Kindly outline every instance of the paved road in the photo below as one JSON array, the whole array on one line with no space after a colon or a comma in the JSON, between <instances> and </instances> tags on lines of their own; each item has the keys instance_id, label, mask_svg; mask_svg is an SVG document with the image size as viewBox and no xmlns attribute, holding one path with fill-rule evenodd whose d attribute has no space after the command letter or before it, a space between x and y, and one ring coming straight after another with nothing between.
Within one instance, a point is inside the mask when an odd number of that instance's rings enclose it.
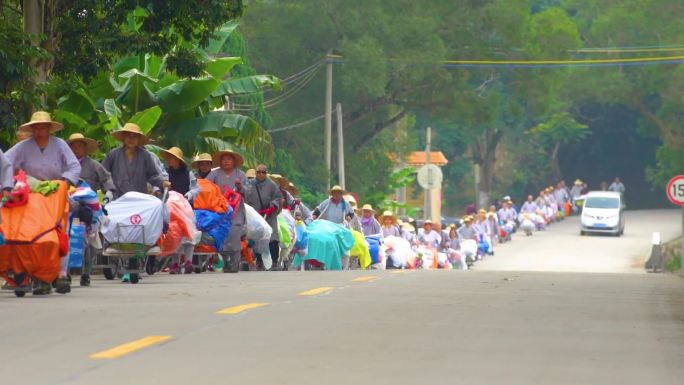
<instances>
[{"instance_id":1,"label":"paved road","mask_svg":"<svg viewBox=\"0 0 684 385\"><path fill-rule=\"evenodd\" d=\"M573 217L552 226L546 231L534 233L530 238L518 233L513 243L500 245L496 251L496 255L478 263L475 268L479 270L536 271L607 273L645 273L644 264L650 253L653 232L661 232L664 243L681 234L681 210L660 210L658 211L627 211L625 235L619 238L608 236L579 236L579 217Z\"/></svg>"},{"instance_id":2,"label":"paved road","mask_svg":"<svg viewBox=\"0 0 684 385\"><path fill-rule=\"evenodd\" d=\"M97 280L92 288L77 288L69 295L17 299L10 293L0 293L0 370L4 383L44 384L286 384L678 384L684 379L684 280L678 276L645 274L601 274L451 270L402 272L272 272L147 277L137 286ZM516 240L522 248L528 240Z\"/></svg>"}]
</instances>

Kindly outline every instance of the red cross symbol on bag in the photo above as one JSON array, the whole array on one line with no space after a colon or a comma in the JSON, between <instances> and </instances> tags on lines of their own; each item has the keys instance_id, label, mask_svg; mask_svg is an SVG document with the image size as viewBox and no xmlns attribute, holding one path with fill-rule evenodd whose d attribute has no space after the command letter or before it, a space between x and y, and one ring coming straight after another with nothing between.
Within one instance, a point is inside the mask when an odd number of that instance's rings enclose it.
<instances>
[{"instance_id":1,"label":"red cross symbol on bag","mask_svg":"<svg viewBox=\"0 0 684 385\"><path fill-rule=\"evenodd\" d=\"M135 225L139 225L141 223L142 219L140 215L136 214L130 217L130 220L131 224Z\"/></svg>"}]
</instances>

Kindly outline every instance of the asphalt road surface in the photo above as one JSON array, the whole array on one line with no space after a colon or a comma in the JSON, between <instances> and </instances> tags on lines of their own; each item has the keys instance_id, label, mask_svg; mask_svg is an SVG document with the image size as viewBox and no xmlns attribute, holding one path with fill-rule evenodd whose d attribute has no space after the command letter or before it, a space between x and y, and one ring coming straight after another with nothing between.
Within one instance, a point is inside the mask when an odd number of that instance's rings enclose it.
<instances>
[{"instance_id":1,"label":"asphalt road surface","mask_svg":"<svg viewBox=\"0 0 684 385\"><path fill-rule=\"evenodd\" d=\"M645 273L644 264L650 254L653 232L660 232L663 242L669 241L681 234L681 210L655 210L651 211L626 211L625 235L621 237L602 235L580 236L579 217L573 217L551 226L545 231L535 233L530 237L526 237L522 234L517 234L514 242L501 245L496 250L497 255L477 263L476 270L538 271L604 273Z\"/></svg>"},{"instance_id":2,"label":"asphalt road surface","mask_svg":"<svg viewBox=\"0 0 684 385\"><path fill-rule=\"evenodd\" d=\"M0 371L3 383L45 384L432 384L684 384L684 280L676 275L517 271L487 271L523 255L543 261L537 242L547 242L556 249L579 248L580 242L612 242L617 240L574 237L572 220L529 239L519 238L472 271L429 271L265 272L145 277L138 286L96 279L90 288L75 288L70 295L16 298L10 293L0 293ZM625 242L637 237L639 214L629 220ZM614 254L622 268L634 258L632 249ZM605 256L604 247L586 247L584 258ZM547 263L549 270L560 270L555 264Z\"/></svg>"}]
</instances>

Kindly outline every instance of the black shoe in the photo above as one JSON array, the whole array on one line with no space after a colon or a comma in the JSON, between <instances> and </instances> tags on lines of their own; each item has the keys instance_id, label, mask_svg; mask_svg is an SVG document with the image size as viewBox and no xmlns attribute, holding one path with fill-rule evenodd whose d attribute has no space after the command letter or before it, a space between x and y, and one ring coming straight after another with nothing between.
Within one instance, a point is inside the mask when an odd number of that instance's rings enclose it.
<instances>
[{"instance_id":1,"label":"black shoe","mask_svg":"<svg viewBox=\"0 0 684 385\"><path fill-rule=\"evenodd\" d=\"M56 280L55 288L57 293L64 294L68 294L71 290L71 285L68 277L61 277Z\"/></svg>"},{"instance_id":2,"label":"black shoe","mask_svg":"<svg viewBox=\"0 0 684 385\"><path fill-rule=\"evenodd\" d=\"M89 287L91 283L90 276L87 274L83 274L82 276L81 274L80 285L80 286L85 287Z\"/></svg>"}]
</instances>

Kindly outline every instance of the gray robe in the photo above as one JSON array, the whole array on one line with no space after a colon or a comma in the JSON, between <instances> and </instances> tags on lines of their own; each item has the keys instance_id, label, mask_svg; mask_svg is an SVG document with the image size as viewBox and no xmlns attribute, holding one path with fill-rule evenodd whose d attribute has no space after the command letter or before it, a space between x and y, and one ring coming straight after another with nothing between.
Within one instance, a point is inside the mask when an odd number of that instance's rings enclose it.
<instances>
[{"instance_id":1,"label":"gray robe","mask_svg":"<svg viewBox=\"0 0 684 385\"><path fill-rule=\"evenodd\" d=\"M0 188L4 190L5 189L12 189L14 185L13 174L13 170L12 166L10 162L1 149L0 152Z\"/></svg>"},{"instance_id":2,"label":"gray robe","mask_svg":"<svg viewBox=\"0 0 684 385\"><path fill-rule=\"evenodd\" d=\"M379 223L374 217L371 217L369 223L365 224L364 223L365 218L362 217L358 219L361 222L362 232L365 236L379 235L378 234L382 235L383 232Z\"/></svg>"},{"instance_id":3,"label":"gray robe","mask_svg":"<svg viewBox=\"0 0 684 385\"><path fill-rule=\"evenodd\" d=\"M277 216L280 211L283 197L279 188L271 179L267 178L263 181L255 181L255 183L247 188L245 195L245 202L255 209L257 211L261 211L269 208L270 207L277 207L276 211L265 218L267 222L272 228L272 232L271 241L279 241L279 236Z\"/></svg>"},{"instance_id":4,"label":"gray robe","mask_svg":"<svg viewBox=\"0 0 684 385\"><path fill-rule=\"evenodd\" d=\"M230 174L226 174L222 168L216 168L209 173L205 179L206 179L217 185L223 192L226 187L239 193L244 196L245 194L244 187L247 180L245 173L238 169L234 169ZM246 222L246 218L244 206L244 200L243 198L241 205L233 216L233 220L232 225L244 225ZM236 180L240 180L243 185L241 189L236 189Z\"/></svg>"},{"instance_id":5,"label":"gray robe","mask_svg":"<svg viewBox=\"0 0 684 385\"><path fill-rule=\"evenodd\" d=\"M115 191L116 187L109 172L105 169L103 165L91 158L87 156L80 160L81 168L81 172L79 178L83 180L90 185L91 188L96 191L100 190L104 192L111 191Z\"/></svg>"},{"instance_id":6,"label":"gray robe","mask_svg":"<svg viewBox=\"0 0 684 385\"><path fill-rule=\"evenodd\" d=\"M129 161L126 155L126 150L122 147L118 147L109 152L103 161L103 165L106 170L111 173L112 179L116 187L116 190L114 195L116 199L128 192L133 191L144 193L148 192L147 182L156 187L161 188L163 182L167 179L163 176L164 171L158 166L155 160L156 156L148 151L139 147L135 151L133 158Z\"/></svg>"}]
</instances>

